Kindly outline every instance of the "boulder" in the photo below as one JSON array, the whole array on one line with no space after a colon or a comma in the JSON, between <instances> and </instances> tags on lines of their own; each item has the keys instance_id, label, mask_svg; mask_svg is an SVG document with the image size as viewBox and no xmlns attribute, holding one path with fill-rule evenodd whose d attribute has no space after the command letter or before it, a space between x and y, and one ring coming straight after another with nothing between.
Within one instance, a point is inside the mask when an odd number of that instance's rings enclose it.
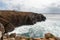
<instances>
[{"instance_id":1,"label":"boulder","mask_svg":"<svg viewBox=\"0 0 60 40\"><path fill-rule=\"evenodd\" d=\"M46 39L52 38L56 38L55 37L54 35L50 33L46 33L45 36Z\"/></svg>"},{"instance_id":2,"label":"boulder","mask_svg":"<svg viewBox=\"0 0 60 40\"><path fill-rule=\"evenodd\" d=\"M50 33L46 33L45 36L46 39L53 40L60 40L60 38L55 36L56 35L54 35Z\"/></svg>"}]
</instances>

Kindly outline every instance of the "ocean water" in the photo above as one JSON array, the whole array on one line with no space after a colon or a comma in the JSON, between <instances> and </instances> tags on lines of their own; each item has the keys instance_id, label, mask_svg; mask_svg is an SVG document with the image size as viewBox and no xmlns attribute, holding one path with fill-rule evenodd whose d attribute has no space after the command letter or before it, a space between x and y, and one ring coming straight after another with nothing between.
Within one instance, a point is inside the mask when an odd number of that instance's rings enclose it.
<instances>
[{"instance_id":1,"label":"ocean water","mask_svg":"<svg viewBox=\"0 0 60 40\"><path fill-rule=\"evenodd\" d=\"M17 33L18 34L27 36L35 38L39 38L37 37L41 38L39 37L44 37L44 34L47 33L51 33L58 37L60 37L60 14L42 14L45 15L47 19L45 20L47 21L39 22L35 23L37 24L31 25L27 25L26 27L26 25L16 28L14 31L10 32L9 33L9 34L13 33Z\"/></svg>"}]
</instances>

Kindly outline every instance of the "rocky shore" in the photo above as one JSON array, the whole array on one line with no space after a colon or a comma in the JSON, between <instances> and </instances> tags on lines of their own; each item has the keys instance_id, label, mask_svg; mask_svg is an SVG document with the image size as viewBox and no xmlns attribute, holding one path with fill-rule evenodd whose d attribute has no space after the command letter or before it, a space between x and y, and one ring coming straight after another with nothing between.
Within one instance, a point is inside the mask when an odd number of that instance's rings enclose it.
<instances>
[{"instance_id":1,"label":"rocky shore","mask_svg":"<svg viewBox=\"0 0 60 40\"><path fill-rule=\"evenodd\" d=\"M21 26L22 25L32 25L36 23L37 22L45 21L46 19L46 17L44 15L36 13L30 12L22 12L10 11L0 11L0 40L60 40L60 38L53 35L54 34L49 33L43 34L45 35L44 38L33 38L22 36L17 36L17 34L15 33L13 33L9 35L7 33L12 31L17 27Z\"/></svg>"},{"instance_id":2,"label":"rocky shore","mask_svg":"<svg viewBox=\"0 0 60 40\"><path fill-rule=\"evenodd\" d=\"M44 38L33 38L22 36L17 36L17 34L15 33L13 33L9 35L6 33L4 35L5 30L3 25L0 23L0 40L60 40L60 38L53 35L54 34L49 33L43 34L45 35Z\"/></svg>"},{"instance_id":3,"label":"rocky shore","mask_svg":"<svg viewBox=\"0 0 60 40\"><path fill-rule=\"evenodd\" d=\"M13 11L13 10L0 10L0 40L18 40L19 39L20 40L20 38L22 39L30 39L25 37L18 37L16 36L15 35L13 36L13 35L9 35L5 33L7 33L13 31L16 27L19 27L23 25L33 25L36 24L36 22L41 22L41 21L45 21L46 20L46 17L43 14L33 13L33 12L18 12L18 11ZM6 35L5 34L6 34ZM17 37L17 38L16 38Z\"/></svg>"},{"instance_id":4,"label":"rocky shore","mask_svg":"<svg viewBox=\"0 0 60 40\"><path fill-rule=\"evenodd\" d=\"M3 35L3 40L60 40L60 38L56 37L52 34L50 33L46 33L44 37L45 38L30 38L22 36L16 36L16 34L14 33L10 35L7 34Z\"/></svg>"}]
</instances>

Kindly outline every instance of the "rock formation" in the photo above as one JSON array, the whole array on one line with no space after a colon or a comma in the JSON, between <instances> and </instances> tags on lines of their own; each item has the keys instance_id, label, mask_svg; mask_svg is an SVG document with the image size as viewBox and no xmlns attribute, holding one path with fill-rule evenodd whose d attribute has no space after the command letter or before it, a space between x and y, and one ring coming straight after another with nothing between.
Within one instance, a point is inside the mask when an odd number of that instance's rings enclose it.
<instances>
[{"instance_id":1,"label":"rock formation","mask_svg":"<svg viewBox=\"0 0 60 40\"><path fill-rule=\"evenodd\" d=\"M33 12L18 12L18 11L7 11L7 10L0 10L0 38L1 40L4 40L2 39L3 38L2 36L6 33L8 32L10 32L14 30L14 28L18 27L23 25L32 25L35 24L37 22L45 21L46 20L46 17L43 15L42 14L33 13ZM10 35L11 36L14 34ZM14 39L13 37L12 39ZM2 37L2 38L1 37ZM7 40L7 39L6 39Z\"/></svg>"},{"instance_id":2,"label":"rock formation","mask_svg":"<svg viewBox=\"0 0 60 40\"><path fill-rule=\"evenodd\" d=\"M4 25L5 33L13 31L15 27L18 27L22 25L32 25L36 23L37 22L45 21L46 19L46 17L44 15L31 12L24 12L12 11L0 10L0 23L2 23Z\"/></svg>"},{"instance_id":3,"label":"rock formation","mask_svg":"<svg viewBox=\"0 0 60 40\"><path fill-rule=\"evenodd\" d=\"M2 23L4 25L5 33L13 31L15 27L17 27L23 25L32 25L36 23L37 22L45 21L46 19L46 17L44 15L31 12L23 12L11 11L0 10L0 23Z\"/></svg>"}]
</instances>

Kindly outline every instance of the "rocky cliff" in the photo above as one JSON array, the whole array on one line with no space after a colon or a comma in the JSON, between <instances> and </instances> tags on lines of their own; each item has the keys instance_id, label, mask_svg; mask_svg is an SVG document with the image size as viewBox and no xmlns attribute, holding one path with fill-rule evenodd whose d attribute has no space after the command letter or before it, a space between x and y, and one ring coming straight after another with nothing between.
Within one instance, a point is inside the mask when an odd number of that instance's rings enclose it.
<instances>
[{"instance_id":1,"label":"rocky cliff","mask_svg":"<svg viewBox=\"0 0 60 40\"><path fill-rule=\"evenodd\" d=\"M37 22L45 21L46 19L46 17L44 15L36 13L30 12L21 12L15 11L11 11L7 10L9 11L5 10L0 10L0 22L3 26L4 24L5 32L5 33L13 31L15 27L18 27L22 25L32 25L36 23Z\"/></svg>"}]
</instances>

